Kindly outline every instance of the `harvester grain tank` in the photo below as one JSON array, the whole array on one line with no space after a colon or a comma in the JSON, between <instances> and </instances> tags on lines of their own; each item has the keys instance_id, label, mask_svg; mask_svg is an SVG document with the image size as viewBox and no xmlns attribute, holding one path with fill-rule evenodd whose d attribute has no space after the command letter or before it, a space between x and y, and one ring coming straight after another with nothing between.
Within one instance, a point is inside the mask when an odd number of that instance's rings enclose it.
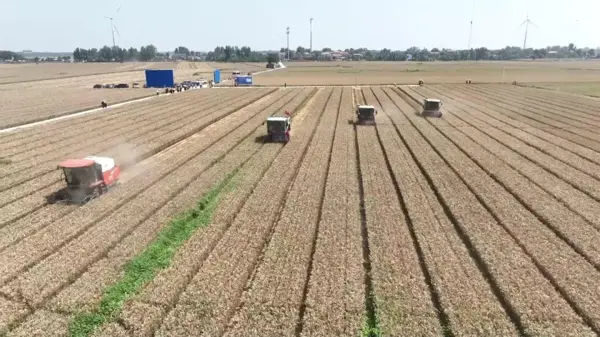
<instances>
[{"instance_id":1,"label":"harvester grain tank","mask_svg":"<svg viewBox=\"0 0 600 337\"><path fill-rule=\"evenodd\" d=\"M266 121L267 127L267 140L271 142L281 142L285 143L289 142L291 135L291 118L286 110L286 116L269 116Z\"/></svg>"},{"instance_id":2,"label":"harvester grain tank","mask_svg":"<svg viewBox=\"0 0 600 337\"><path fill-rule=\"evenodd\" d=\"M58 169L62 170L67 187L49 197L49 202L67 202L79 204L83 204L107 192L109 188L116 185L120 176L120 167L116 165L114 159L106 157L90 156L81 159L70 159L62 162L58 165Z\"/></svg>"},{"instance_id":3,"label":"harvester grain tank","mask_svg":"<svg viewBox=\"0 0 600 337\"><path fill-rule=\"evenodd\" d=\"M423 109L421 115L426 117L429 116L441 118L442 116L441 105L442 107L442 102L438 99L425 98L423 101Z\"/></svg>"},{"instance_id":4,"label":"harvester grain tank","mask_svg":"<svg viewBox=\"0 0 600 337\"><path fill-rule=\"evenodd\" d=\"M377 111L374 106L370 105L358 105L356 111L357 119L357 123L360 124L375 124L375 116L377 113Z\"/></svg>"}]
</instances>

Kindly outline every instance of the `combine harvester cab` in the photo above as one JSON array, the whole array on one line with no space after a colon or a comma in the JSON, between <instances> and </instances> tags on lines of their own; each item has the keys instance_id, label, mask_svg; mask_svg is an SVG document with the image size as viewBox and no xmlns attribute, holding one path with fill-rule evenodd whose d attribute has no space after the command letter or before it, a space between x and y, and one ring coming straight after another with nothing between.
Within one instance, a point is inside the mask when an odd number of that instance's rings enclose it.
<instances>
[{"instance_id":1,"label":"combine harvester cab","mask_svg":"<svg viewBox=\"0 0 600 337\"><path fill-rule=\"evenodd\" d=\"M357 108L356 112L357 116L357 123L360 125L371 124L375 124L375 116L377 113L377 111L374 106L370 105L358 105Z\"/></svg>"},{"instance_id":2,"label":"combine harvester cab","mask_svg":"<svg viewBox=\"0 0 600 337\"><path fill-rule=\"evenodd\" d=\"M84 204L107 192L109 188L117 184L120 174L120 167L116 165L114 159L106 157L89 156L82 159L70 159L60 163L57 169L61 169L67 186L60 191L49 197L49 203L64 202L78 204Z\"/></svg>"},{"instance_id":3,"label":"combine harvester cab","mask_svg":"<svg viewBox=\"0 0 600 337\"><path fill-rule=\"evenodd\" d=\"M421 115L424 117L436 117L441 118L442 116L441 106L443 105L441 101L438 99L433 99L425 98L423 101L423 109Z\"/></svg>"},{"instance_id":4,"label":"combine harvester cab","mask_svg":"<svg viewBox=\"0 0 600 337\"><path fill-rule=\"evenodd\" d=\"M266 119L267 129L267 140L271 142L279 142L288 143L290 139L291 135L291 117L287 116L271 116Z\"/></svg>"}]
</instances>

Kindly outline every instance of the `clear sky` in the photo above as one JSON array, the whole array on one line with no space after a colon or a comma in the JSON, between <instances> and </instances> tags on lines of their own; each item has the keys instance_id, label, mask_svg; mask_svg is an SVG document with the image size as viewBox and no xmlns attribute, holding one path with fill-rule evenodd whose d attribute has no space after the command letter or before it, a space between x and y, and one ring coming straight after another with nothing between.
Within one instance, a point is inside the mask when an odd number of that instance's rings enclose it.
<instances>
[{"instance_id":1,"label":"clear sky","mask_svg":"<svg viewBox=\"0 0 600 337\"><path fill-rule=\"evenodd\" d=\"M473 17L472 47L500 48L509 45L522 46L525 27L519 27L528 12L531 20L539 27L530 27L527 45L536 48L573 42L578 46L600 47L600 21L596 18L600 10L600 0L326 0L267 1L263 0L180 1L172 0L58 0L0 0L0 48L17 51L28 49L35 51L68 52L79 46L89 48L112 44L109 21L103 16L113 16L121 36L116 38L118 46L126 47L153 44L161 51L169 51L182 44L192 50L207 51L218 45L247 45L256 50L277 49L286 45L285 27L290 25L290 47L295 49L298 45L309 46L309 18L313 17L313 49L328 47L335 49L354 47L405 49L412 46L462 49L468 46L470 21Z\"/></svg>"}]
</instances>

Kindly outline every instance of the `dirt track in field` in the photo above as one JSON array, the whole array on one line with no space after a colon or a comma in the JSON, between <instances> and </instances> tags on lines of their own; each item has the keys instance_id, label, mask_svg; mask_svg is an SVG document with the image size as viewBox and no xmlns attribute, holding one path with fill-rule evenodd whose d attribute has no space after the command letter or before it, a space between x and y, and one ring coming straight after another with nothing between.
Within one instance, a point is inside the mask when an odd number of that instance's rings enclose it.
<instances>
[{"instance_id":1,"label":"dirt track in field","mask_svg":"<svg viewBox=\"0 0 600 337\"><path fill-rule=\"evenodd\" d=\"M124 267L153 242L172 217L194 206L195 201L235 170L235 188L223 194L208 226L198 229L176 252L171 262L126 299L115 318L98 327L98 335L151 336L155 334L175 336L308 336L355 335L414 336L421 335L592 336L600 333L600 139L595 131L600 124L600 104L595 100L506 85L429 85L418 87L243 89L196 90L1 135L0 153L11 163L0 165L0 328L12 335L30 335L35 331L66 332L77 313L96 311L105 290L120 280ZM62 186L54 165L65 157L93 154L113 156L124 166L122 185L85 206L47 205L43 196ZM286 145L263 143L265 117L288 110L292 115L292 141ZM353 125L354 107L361 102L377 107L376 126ZM423 97L439 97L443 102L444 118L426 119L418 115Z\"/></svg>"}]
</instances>

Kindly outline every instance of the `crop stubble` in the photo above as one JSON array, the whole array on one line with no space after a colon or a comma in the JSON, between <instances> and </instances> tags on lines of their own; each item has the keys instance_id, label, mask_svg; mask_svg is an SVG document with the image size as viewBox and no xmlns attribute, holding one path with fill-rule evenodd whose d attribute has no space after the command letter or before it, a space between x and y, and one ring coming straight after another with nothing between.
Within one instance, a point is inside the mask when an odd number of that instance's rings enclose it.
<instances>
[{"instance_id":1,"label":"crop stubble","mask_svg":"<svg viewBox=\"0 0 600 337\"><path fill-rule=\"evenodd\" d=\"M442 138L427 120L416 116L410 105L389 90L385 89L403 114L390 114L392 120L410 121L412 126L401 130L403 137L424 167L446 204L487 266L488 270L514 314L518 316L518 324L522 325L525 332L534 335L545 334L567 336L594 335L590 329L555 288L554 282L550 282L541 272L537 261L532 260L531 252L525 249L520 234L532 230L546 228L542 225L528 227L524 224L537 223L535 217L524 209L513 196L508 193L467 157L455 148L453 144ZM550 254L545 243L540 249L544 249L544 253ZM451 165L452 169L446 164L446 160ZM461 212L468 209L467 215ZM531 240L544 240L537 237ZM461 180L469 184L468 188Z\"/></svg>"},{"instance_id":2,"label":"crop stubble","mask_svg":"<svg viewBox=\"0 0 600 337\"><path fill-rule=\"evenodd\" d=\"M439 297L440 305L448 320L449 328L455 336L491 335L500 336L513 336L518 334L515 328L467 249L444 210L407 148L401 140L386 114L398 113L397 109L381 89L372 89L378 101L370 104L381 105L383 113L377 115L378 123L377 130L396 180L412 226L422 251L424 263L431 276L431 282Z\"/></svg>"},{"instance_id":3,"label":"crop stubble","mask_svg":"<svg viewBox=\"0 0 600 337\"><path fill-rule=\"evenodd\" d=\"M470 147L469 155L473 158L491 158L486 152L473 147L472 142L476 143L502 159L506 164L490 159L478 162L516 196L539 217L549 224L554 231L594 264L597 269L600 264L600 258L597 243L600 239L600 234L597 229L600 218L597 202L529 161L529 157L522 157L481 132L482 127L464 127L458 128L464 135L450 128L440 128L455 144L464 145ZM445 120L451 125L455 125L456 115L449 115ZM459 111L452 104L448 104L455 111Z\"/></svg>"},{"instance_id":4,"label":"crop stubble","mask_svg":"<svg viewBox=\"0 0 600 337\"><path fill-rule=\"evenodd\" d=\"M198 178L193 181L179 194L162 207L108 253L106 259L113 262L110 268L102 268L102 264L107 262L100 261L98 267L85 274L73 284L60 293L50 304L63 310L76 311L82 309L90 309L101 295L103 285L99 284L97 276L108 272L110 278L115 278L123 264L122 259L129 260L139 252L153 239L164 223L174 215L182 212L199 199L199 195L206 192L219 181L223 180L225 176L248 160L260 148L261 144L255 142L255 137L265 132L260 128L248 134L248 130L255 129L269 112L277 109L286 100L281 100L267 110L262 112L255 118L246 123L243 127L230 135L230 139L224 140L219 144L213 146L204 153L204 161L209 162L221 155L226 156L207 170ZM292 99L297 102L306 96L310 90L306 90ZM230 151L233 142L240 141L241 137L246 137L241 144Z\"/></svg>"},{"instance_id":5,"label":"crop stubble","mask_svg":"<svg viewBox=\"0 0 600 337\"><path fill-rule=\"evenodd\" d=\"M341 94L341 88L334 89L329 89L332 95L329 99L322 117L292 185L286 197L286 201L260 263L257 267L252 279L241 299L242 304L233 318L224 336L246 336L251 333L265 336L294 335L302 305L305 283L308 276L312 247L316 234L329 160L331 146L334 135Z\"/></svg>"},{"instance_id":6,"label":"crop stubble","mask_svg":"<svg viewBox=\"0 0 600 337\"><path fill-rule=\"evenodd\" d=\"M139 138L149 140L156 137L150 137L149 133L156 130L163 130L176 124L185 125L191 121L210 116L225 105L218 100L209 100L196 102L195 97L191 96L189 100L184 98L168 109L159 109L157 114L150 113L143 109L131 109L137 112L135 118L124 118L122 122L117 122L117 129L109 125L104 126L102 122L96 121L100 126L101 131L92 138L89 133L81 135L80 139L76 138L76 147L71 146L60 142L52 144L51 148L39 150L39 155L28 155L24 160L15 162L13 166L5 168L2 177L2 189L24 181L32 175L25 176L28 170L37 169L30 173L49 172L51 168L38 165L42 162L59 160L66 156L83 155L104 151L122 144L130 143L135 146L134 139ZM186 113L170 114L182 108L187 108ZM243 100L244 96L236 97L233 101ZM136 118L141 118L142 123L136 122ZM198 113L199 108L205 110ZM13 176L20 178L15 180ZM11 183L7 185L4 181ZM226 97L234 94L230 93Z\"/></svg>"},{"instance_id":7,"label":"crop stubble","mask_svg":"<svg viewBox=\"0 0 600 337\"><path fill-rule=\"evenodd\" d=\"M287 144L278 155L274 163L265 174L229 228L180 297L178 303L167 316L157 334L162 335L183 334L199 336L212 336L222 332L239 303L242 292L266 242L282 206L284 198L300 164L329 95L326 91L321 90L312 103L307 106L309 114L300 128L295 129L293 142Z\"/></svg>"},{"instance_id":8,"label":"crop stubble","mask_svg":"<svg viewBox=\"0 0 600 337\"><path fill-rule=\"evenodd\" d=\"M195 233L181 248L175 256L171 266L161 271L157 275L140 293L125 305L121 316L124 323L134 336L149 336L160 324L168 309L175 304L180 294L198 270L208 255L228 228L231 222L279 152L281 148L273 143L262 148L257 155L237 173L235 187L235 193L227 193L221 200L214 213L210 224L204 229ZM278 111L291 111L293 115L314 90L305 90L303 94L297 97ZM300 123L294 123L296 128L300 127ZM263 134L262 128L258 133Z\"/></svg>"},{"instance_id":9,"label":"crop stubble","mask_svg":"<svg viewBox=\"0 0 600 337\"><path fill-rule=\"evenodd\" d=\"M437 318L434 305L419 263L413 240L410 233L406 216L403 211L391 177L386 165L384 154L378 142L376 129L371 126L358 126L356 129L359 147L359 159L364 189L364 199L368 238L368 244L372 269L371 275L379 327L384 335L390 336L409 335L430 336L442 334L442 328ZM373 98L371 92L363 92L367 102L372 102Z\"/></svg>"},{"instance_id":10,"label":"crop stubble","mask_svg":"<svg viewBox=\"0 0 600 337\"><path fill-rule=\"evenodd\" d=\"M524 191L528 194L533 194L529 199L539 204L542 200L536 198L527 184L527 179L519 180L514 171L509 168L502 169L501 163L489 156L480 156L486 152L476 148L470 151L474 156L479 156L480 165L486 167L495 176L505 176L507 181L513 188L505 187L504 182L494 183L492 179L483 177L484 171L472 169L469 177L464 177L465 181L477 191L481 199L488 204L515 239L532 258L545 275L577 311L581 315L598 331L600 319L600 301L597 297L598 287L600 283L600 275L595 268L558 237L532 214L523 207L519 206L519 200L511 197L510 192L516 195L515 191ZM560 220L566 221L573 215L569 210L563 208L561 212L554 213L559 219L553 224L561 227ZM455 162L467 163L469 160L461 156L457 151L452 156L448 155L448 161L453 165L459 165ZM582 232L579 236L579 241L588 241L584 249L589 247L594 250L593 258L597 260L597 252L592 242L585 238ZM444 153L452 153L447 146L435 144L437 148ZM463 139L455 143L461 146L471 143ZM481 174L481 179L469 181ZM593 228L587 228L589 234L593 234ZM465 172L464 165L459 172ZM552 208L552 203L544 207ZM598 232L594 236L598 241ZM477 139L482 144L485 140ZM497 172L494 168L500 168Z\"/></svg>"},{"instance_id":11,"label":"crop stubble","mask_svg":"<svg viewBox=\"0 0 600 337\"><path fill-rule=\"evenodd\" d=\"M205 128L209 127L217 121L230 115L247 104L254 102L269 93L267 92L261 92L251 96L252 100L244 102L237 106L232 107L221 112L216 112L195 118L195 121L182 122L181 125L177 124L172 124L162 128L159 135L144 134L138 142L139 147L132 143L132 147L126 148L121 146L113 147L109 151L97 154L112 157L121 165L122 169L126 169L138 161L153 155ZM10 197L16 194L21 194L25 193L29 195L11 204L4 206L0 220L4 224L17 219L43 206L46 202L45 196L57 190L61 187L59 182L50 185L37 193L34 193L39 184L47 184L48 177L53 177L58 182L60 175L53 173L48 173L26 183L25 186L20 185L9 191L4 192ZM28 185L33 185L37 187L26 186ZM218 111L215 109L208 111Z\"/></svg>"},{"instance_id":12,"label":"crop stubble","mask_svg":"<svg viewBox=\"0 0 600 337\"><path fill-rule=\"evenodd\" d=\"M362 327L365 309L365 296L361 226L359 190L358 186L355 138L354 128L347 122L355 118L352 103L352 89L344 88L342 92L339 115L332 149L330 166L328 174L313 258L305 303L306 307L302 324L302 336L325 336L356 335Z\"/></svg>"},{"instance_id":13,"label":"crop stubble","mask_svg":"<svg viewBox=\"0 0 600 337\"><path fill-rule=\"evenodd\" d=\"M512 134L527 142L531 145L539 149L545 149L541 144L546 144L546 148L550 144L574 153L596 164L600 164L600 153L593 150L594 147L592 141L588 142L592 148L581 145L570 140L576 137L576 135L564 133L560 134L561 130L556 129L559 133L555 135L548 130L541 127L531 126L518 120L503 115L502 110L498 110L490 105L486 106L486 111L482 111L480 107L474 106L464 101L463 104L469 108L469 114L476 116L473 111L481 110L482 116L477 119L484 119L489 123L506 130L513 131ZM455 97L464 97L457 92L453 92L450 88L439 86L447 97L451 91ZM418 89L414 91L420 94L421 89ZM600 149L600 144L596 144L598 149ZM472 96L468 100L475 100ZM432 90L438 86L433 88L427 87ZM439 95L439 91L434 91Z\"/></svg>"},{"instance_id":14,"label":"crop stubble","mask_svg":"<svg viewBox=\"0 0 600 337\"><path fill-rule=\"evenodd\" d=\"M216 135L207 138L205 143L200 139L192 144L191 149L183 155L171 158L160 158L164 165L156 165L155 169L122 187L113 191L95 202L78 209L64 218L54 226L50 226L26 238L18 244L9 248L0 258L11 262L2 263L3 272L1 282L5 282L13 273L49 253L57 246L68 238L73 237L95 223L95 222L135 197L147 188L167 175L174 169L184 164L210 147L213 142L227 135L228 131L242 124L245 120L238 120L235 124L227 125L226 121L220 123L228 126L220 129ZM250 106L246 109L241 109L236 115L238 119L248 113L247 109L256 109L254 114L258 113L262 107L268 106L269 102L262 102ZM278 99L286 93L275 93L272 99Z\"/></svg>"},{"instance_id":15,"label":"crop stubble","mask_svg":"<svg viewBox=\"0 0 600 337\"><path fill-rule=\"evenodd\" d=\"M537 129L543 130L557 136L571 141L578 144L600 151L599 136L588 130L583 130L579 128L569 127L563 124L541 117L531 114L524 114L518 110L502 102L484 97L478 96L477 100L490 107L497 107L496 112L503 116L523 123Z\"/></svg>"}]
</instances>

